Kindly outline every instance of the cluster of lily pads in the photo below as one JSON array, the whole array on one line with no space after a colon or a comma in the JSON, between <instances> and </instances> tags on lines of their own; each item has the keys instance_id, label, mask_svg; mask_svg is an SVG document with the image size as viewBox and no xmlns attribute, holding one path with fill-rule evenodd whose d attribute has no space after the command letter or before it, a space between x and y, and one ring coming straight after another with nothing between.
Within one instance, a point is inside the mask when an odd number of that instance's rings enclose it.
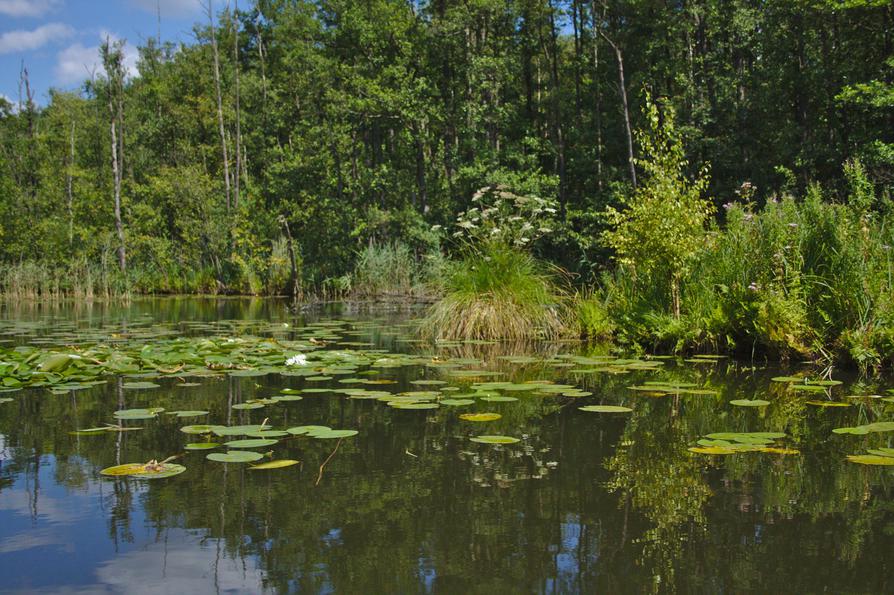
<instances>
[{"instance_id":1,"label":"cluster of lily pads","mask_svg":"<svg viewBox=\"0 0 894 595\"><path fill-rule=\"evenodd\" d=\"M592 394L574 385L541 380L512 383L491 378L505 375L500 371L482 368L483 358L401 353L373 348L372 343L345 339L364 336L380 322L353 323L335 320L293 327L286 323L232 321L181 323L179 330L142 322L123 333L101 328L86 332L65 324L58 330L37 337L38 328L28 327L12 335L29 339L27 345L0 348L0 392L11 392L26 388L42 388L60 394L101 385L111 377L121 377L120 386L125 391L148 390L161 386L155 380L167 378L176 381L176 386L196 386L198 380L213 377L258 377L271 374L304 379L303 389L284 388L275 396L250 399L231 406L238 410L253 410L295 401L317 394L339 394L351 399L377 400L396 410L428 410L466 407L479 403L511 403L524 396L581 398ZM264 424L243 426L192 425L181 428L184 433L205 436L205 441L186 444L186 450L228 450L207 454L209 460L228 463L256 463L266 456L256 451L297 436L321 439L349 438L358 432L311 425L276 429ZM610 355L557 354L544 356L522 355L497 356L496 360L510 366L539 366L562 372L569 378L600 374L619 375L640 372L661 372L670 357L621 358ZM723 455L751 452L797 454L798 450L774 444L786 434L770 432L723 433L705 435L691 451L698 454ZM138 430L124 422L152 419L164 414L184 418L207 416L208 411L190 410L165 411L160 406L116 411L113 423L72 432L81 435ZM831 389L841 381L780 375L772 380L817 398L804 402L816 407L849 407L851 402L831 399ZM628 389L647 397L682 396L718 396L718 391L695 383L648 379ZM122 466L108 475L144 478L172 476L184 471L181 465L153 461ZM415 388L398 393L386 389L397 380L385 377L390 369L418 366L431 372L410 382ZM862 434L894 430L894 421L834 429L837 434ZM620 405L596 404L577 407L587 413L629 413L634 409ZM510 436L486 434L468 438L475 443L514 444L521 439ZM495 412L472 412L459 415L460 420L479 423L500 420L501 414ZM723 356L697 355L682 361L699 366L716 365ZM769 400L753 398L729 401L735 407L767 407ZM298 463L290 458L254 464L257 469L281 468ZM867 457L890 457L883 449L849 457L853 462L865 462ZM463 347L475 342L440 342L436 347L440 350ZM847 399L875 398L894 402L894 391L888 395L851 396ZM416 340L398 336L395 340L409 344ZM3 396L0 403L13 401Z\"/></svg>"},{"instance_id":2,"label":"cluster of lily pads","mask_svg":"<svg viewBox=\"0 0 894 595\"><path fill-rule=\"evenodd\" d=\"M729 455L750 452L759 452L783 455L795 455L801 452L796 449L784 447L773 444L778 440L786 437L786 433L778 432L719 432L706 435L697 442L697 446L691 447L687 450L693 453L711 455Z\"/></svg>"}]
</instances>

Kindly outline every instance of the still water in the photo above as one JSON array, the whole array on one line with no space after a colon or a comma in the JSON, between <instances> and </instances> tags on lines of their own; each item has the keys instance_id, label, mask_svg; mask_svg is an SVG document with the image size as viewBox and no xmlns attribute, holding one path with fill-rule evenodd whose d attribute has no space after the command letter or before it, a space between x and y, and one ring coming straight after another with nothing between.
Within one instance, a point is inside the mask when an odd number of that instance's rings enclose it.
<instances>
[{"instance_id":1,"label":"still water","mask_svg":"<svg viewBox=\"0 0 894 595\"><path fill-rule=\"evenodd\" d=\"M618 361L604 349L573 343L527 345L419 344L407 323L418 310L360 310L344 305L294 314L276 300L137 299L129 305L2 306L0 361L15 347L109 344L150 347L180 337L267 338L307 348L310 369L322 352L335 352L351 364L325 364L330 372L236 374L218 365L214 376L133 373L81 390L26 388L0 395L13 400L0 404L0 591L88 593L230 593L241 592L362 593L740 593L894 593L894 467L854 464L845 457L893 445L894 431L836 435L832 429L894 420L894 402L852 396L889 395L894 382L831 372L842 384L807 393L770 379L782 375L818 377L822 371L809 367L770 368L759 362L631 358ZM308 423L358 431L357 435L337 440L292 435L258 451L270 459L298 459L298 465L269 471L206 459L209 451L183 450L188 442L233 439L187 435L179 429L186 424L262 424L280 430ZM689 451L716 432L779 432L770 449L712 455ZM148 481L99 475L105 467L172 457L187 470L178 476ZM168 411L151 419L121 422L142 430L73 436L72 431L114 423L117 409L163 407ZM363 391L404 394L405 402L438 404L434 409L397 408ZM283 394L283 388L303 397L247 409L232 406ZM499 434L520 440L510 444L477 443L469 438ZM617 404L633 411L595 414L579 407ZM460 418L466 413L498 413L500 419L481 423ZM209 411L198 419L182 419L166 413L175 410ZM764 406L733 406L731 400L769 400ZM140 390L123 388L148 379L160 387ZM807 402L847 402L847 407L821 407ZM549 382L569 386L544 393ZM445 406L443 399L473 402Z\"/></svg>"}]
</instances>

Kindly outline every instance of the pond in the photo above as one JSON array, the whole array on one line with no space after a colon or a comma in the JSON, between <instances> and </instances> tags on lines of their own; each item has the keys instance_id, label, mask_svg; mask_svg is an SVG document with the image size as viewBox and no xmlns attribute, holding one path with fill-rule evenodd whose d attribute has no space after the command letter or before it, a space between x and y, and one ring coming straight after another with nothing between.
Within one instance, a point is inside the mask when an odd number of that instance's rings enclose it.
<instances>
[{"instance_id":1,"label":"pond","mask_svg":"<svg viewBox=\"0 0 894 595\"><path fill-rule=\"evenodd\" d=\"M801 365L784 368L720 358L616 357L608 349L573 342L524 345L465 343L425 345L411 333L417 308L364 310L344 304L294 313L273 299L138 299L127 305L4 305L0 325L0 500L0 590L11 592L306 592L310 593L829 592L878 593L894 591L894 466L883 464L894 455L894 383ZM135 462L149 479L100 474L106 468ZM170 458L165 467L169 476L143 464Z\"/></svg>"}]
</instances>

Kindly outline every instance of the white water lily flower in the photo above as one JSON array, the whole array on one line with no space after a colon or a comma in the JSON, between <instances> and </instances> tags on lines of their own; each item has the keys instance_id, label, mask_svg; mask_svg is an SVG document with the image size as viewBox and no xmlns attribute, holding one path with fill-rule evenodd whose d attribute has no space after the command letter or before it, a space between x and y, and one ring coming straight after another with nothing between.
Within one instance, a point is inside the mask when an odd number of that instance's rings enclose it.
<instances>
[{"instance_id":1,"label":"white water lily flower","mask_svg":"<svg viewBox=\"0 0 894 595\"><path fill-rule=\"evenodd\" d=\"M286 360L285 365L288 366L300 366L307 365L307 359L305 355L301 354L296 355L291 357Z\"/></svg>"}]
</instances>

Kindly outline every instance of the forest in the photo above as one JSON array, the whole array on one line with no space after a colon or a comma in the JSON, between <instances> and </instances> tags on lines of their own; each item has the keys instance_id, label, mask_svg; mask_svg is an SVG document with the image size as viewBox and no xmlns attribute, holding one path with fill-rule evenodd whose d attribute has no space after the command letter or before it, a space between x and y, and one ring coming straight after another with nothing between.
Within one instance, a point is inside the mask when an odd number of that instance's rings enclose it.
<instances>
[{"instance_id":1,"label":"forest","mask_svg":"<svg viewBox=\"0 0 894 595\"><path fill-rule=\"evenodd\" d=\"M491 0L412 2L385 0L246 0L207 6L205 21L194 24L194 42L176 45L151 37L140 47L136 74L124 69L122 41L107 40L102 49L102 66L75 92L52 91L45 106L35 100L23 67L17 101L0 100L0 289L12 297L107 296L153 293L219 293L339 297L415 296L469 293L516 281L536 304L563 302L565 312L549 309L535 331L550 336L571 325L584 336L609 336L640 347L736 349L788 357L838 353L862 366L881 366L894 355L891 253L894 175L894 5L880 0L608 0ZM433 314L432 335L488 336L485 326L452 330L450 303ZM517 278L483 278L496 261Z\"/></svg>"}]
</instances>

